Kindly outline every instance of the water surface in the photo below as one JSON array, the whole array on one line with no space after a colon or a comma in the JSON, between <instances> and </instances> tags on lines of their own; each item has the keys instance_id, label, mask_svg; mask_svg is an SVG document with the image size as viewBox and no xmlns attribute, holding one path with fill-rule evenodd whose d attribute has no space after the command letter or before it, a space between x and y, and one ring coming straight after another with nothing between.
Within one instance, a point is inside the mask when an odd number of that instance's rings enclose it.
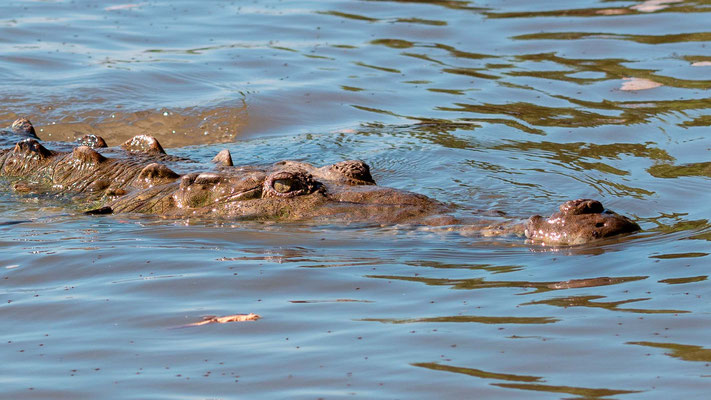
<instances>
[{"instance_id":1,"label":"water surface","mask_svg":"<svg viewBox=\"0 0 711 400\"><path fill-rule=\"evenodd\" d=\"M114 146L140 132L156 135L169 153L193 158L203 168L220 148L230 148L236 163L268 163L289 158L321 164L356 158L368 161L379 184L418 192L457 205L459 213L477 215L499 209L512 219L553 212L562 200L596 197L608 207L636 219L643 233L578 247L548 248L532 245L515 236L496 238L425 228L182 220L130 215L84 217L62 199L0 191L0 340L2 397L68 399L360 398L633 399L704 398L711 388L711 344L708 338L710 207L706 194L711 172L709 129L711 55L709 51L708 4L700 1L589 1L506 2L349 0L345 1L4 1L0 7L0 125L7 126L19 115L29 115L47 146L96 132ZM258 321L188 326L206 317L258 313Z\"/></svg>"}]
</instances>

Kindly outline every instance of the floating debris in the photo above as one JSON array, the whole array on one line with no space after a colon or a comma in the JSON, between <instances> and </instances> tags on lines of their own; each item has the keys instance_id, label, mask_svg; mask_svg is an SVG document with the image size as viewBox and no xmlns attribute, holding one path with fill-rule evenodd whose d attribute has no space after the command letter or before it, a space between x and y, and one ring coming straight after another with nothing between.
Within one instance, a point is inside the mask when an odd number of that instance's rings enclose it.
<instances>
[{"instance_id":1,"label":"floating debris","mask_svg":"<svg viewBox=\"0 0 711 400\"><path fill-rule=\"evenodd\" d=\"M630 7L630 8L640 12L654 12L668 8L670 4L679 3L684 0L648 0L640 4Z\"/></svg>"},{"instance_id":2,"label":"floating debris","mask_svg":"<svg viewBox=\"0 0 711 400\"><path fill-rule=\"evenodd\" d=\"M623 83L620 90L627 91L637 91L651 89L661 86L663 86L662 84L645 78L623 78L626 82Z\"/></svg>"},{"instance_id":3,"label":"floating debris","mask_svg":"<svg viewBox=\"0 0 711 400\"><path fill-rule=\"evenodd\" d=\"M184 325L184 327L199 326L214 323L242 322L249 321L255 321L261 318L259 315L252 313L248 314L237 314L219 317L215 316L208 316L204 317L202 321Z\"/></svg>"},{"instance_id":4,"label":"floating debris","mask_svg":"<svg viewBox=\"0 0 711 400\"><path fill-rule=\"evenodd\" d=\"M136 8L141 7L142 3L137 4L133 3L135 4L123 4L111 6L106 7L104 10L107 11L111 11L124 10Z\"/></svg>"}]
</instances>

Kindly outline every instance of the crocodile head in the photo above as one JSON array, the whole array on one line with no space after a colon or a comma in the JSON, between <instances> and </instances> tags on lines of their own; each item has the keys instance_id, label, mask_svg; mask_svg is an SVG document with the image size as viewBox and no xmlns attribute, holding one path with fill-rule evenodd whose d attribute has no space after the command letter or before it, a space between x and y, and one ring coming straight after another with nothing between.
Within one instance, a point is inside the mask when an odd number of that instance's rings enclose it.
<instances>
[{"instance_id":1,"label":"crocodile head","mask_svg":"<svg viewBox=\"0 0 711 400\"><path fill-rule=\"evenodd\" d=\"M135 212L174 216L200 216L227 219L247 219L288 221L303 220L379 223L393 223L408 222L444 209L442 204L425 196L409 192L375 185L367 164L358 160L350 160L318 168L307 163L292 161L282 161L269 166L222 167L213 172L196 172L182 175L173 182L155 185L122 196L106 204L115 212Z\"/></svg>"},{"instance_id":2,"label":"crocodile head","mask_svg":"<svg viewBox=\"0 0 711 400\"><path fill-rule=\"evenodd\" d=\"M570 245L586 243L591 241L621 234L634 232L640 230L640 226L626 217L605 209L599 201L588 199L579 199L565 202L559 208L559 212L553 214L547 218L537 215L530 217L525 224L525 236L535 243L541 243L551 245Z\"/></svg>"}]
</instances>

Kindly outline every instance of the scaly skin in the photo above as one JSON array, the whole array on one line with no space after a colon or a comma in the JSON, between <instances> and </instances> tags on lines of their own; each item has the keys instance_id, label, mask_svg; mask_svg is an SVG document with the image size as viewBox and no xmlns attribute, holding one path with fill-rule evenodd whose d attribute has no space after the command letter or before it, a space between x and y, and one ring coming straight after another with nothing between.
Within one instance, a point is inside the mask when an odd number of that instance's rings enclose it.
<instances>
[{"instance_id":1,"label":"scaly skin","mask_svg":"<svg viewBox=\"0 0 711 400\"><path fill-rule=\"evenodd\" d=\"M637 224L626 217L605 209L599 201L588 199L578 199L563 203L559 208L559 212L555 213L548 218L537 215L530 217L525 224L525 236L535 243L548 244L562 244L571 245L580 244L624 233L634 232L641 229Z\"/></svg>"},{"instance_id":2,"label":"scaly skin","mask_svg":"<svg viewBox=\"0 0 711 400\"><path fill-rule=\"evenodd\" d=\"M14 148L0 151L0 175L15 180L14 189L20 192L46 192L70 195L86 207L88 214L119 213L142 213L174 218L198 216L232 220L249 219L287 221L310 220L344 223L359 222L383 224L420 223L431 225L449 225L463 223L448 215L448 206L422 195L375 185L368 166L362 161L345 161L318 168L306 163L291 161L278 162L268 167L233 167L230 153L223 151L214 161L220 164L214 172L190 173L181 176L160 162L168 157L156 139L142 134L123 144L127 157L107 158L90 147L105 147L104 140L94 136L85 137L72 152L52 152L31 137L17 143ZM559 212L547 219L534 215L527 222L501 230L502 234L525 231L525 235L534 242L551 245L583 243L623 233L638 231L639 226L627 218L605 210L599 202L592 200L577 200L564 203ZM24 132L34 131L28 119L17 122Z\"/></svg>"}]
</instances>

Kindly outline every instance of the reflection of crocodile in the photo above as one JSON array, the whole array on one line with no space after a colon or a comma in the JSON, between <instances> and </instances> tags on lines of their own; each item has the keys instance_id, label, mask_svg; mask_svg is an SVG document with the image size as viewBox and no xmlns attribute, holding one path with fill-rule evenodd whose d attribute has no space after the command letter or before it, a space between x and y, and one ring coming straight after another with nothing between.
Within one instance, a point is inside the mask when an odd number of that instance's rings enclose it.
<instances>
[{"instance_id":1,"label":"reflection of crocodile","mask_svg":"<svg viewBox=\"0 0 711 400\"><path fill-rule=\"evenodd\" d=\"M156 139L142 134L123 144L122 156L108 159L93 148L106 147L101 137L87 136L70 152L57 152L48 150L32 137L19 141L13 149L0 150L0 175L13 181L14 190L21 193L44 192L69 195L87 206L89 214L128 212L152 214L168 217L182 217L203 216L208 218L274 220L284 221L309 220L336 222L361 222L382 224L417 223L432 225L462 224L463 222L446 215L447 206L425 196L395 189L376 186L367 164L361 161L345 161L318 168L304 162L282 161L266 167L245 166L234 167L228 151L224 150L214 159L219 165L214 172L196 172L180 175L159 161L171 161ZM513 228L500 229L501 233L522 232L532 241L549 244L576 244L614 235L639 230L639 226L627 218L605 210L599 202L592 200L577 200L564 203L558 212L548 219L536 216ZM35 132L27 119L14 123L23 127L21 132Z\"/></svg>"}]
</instances>

